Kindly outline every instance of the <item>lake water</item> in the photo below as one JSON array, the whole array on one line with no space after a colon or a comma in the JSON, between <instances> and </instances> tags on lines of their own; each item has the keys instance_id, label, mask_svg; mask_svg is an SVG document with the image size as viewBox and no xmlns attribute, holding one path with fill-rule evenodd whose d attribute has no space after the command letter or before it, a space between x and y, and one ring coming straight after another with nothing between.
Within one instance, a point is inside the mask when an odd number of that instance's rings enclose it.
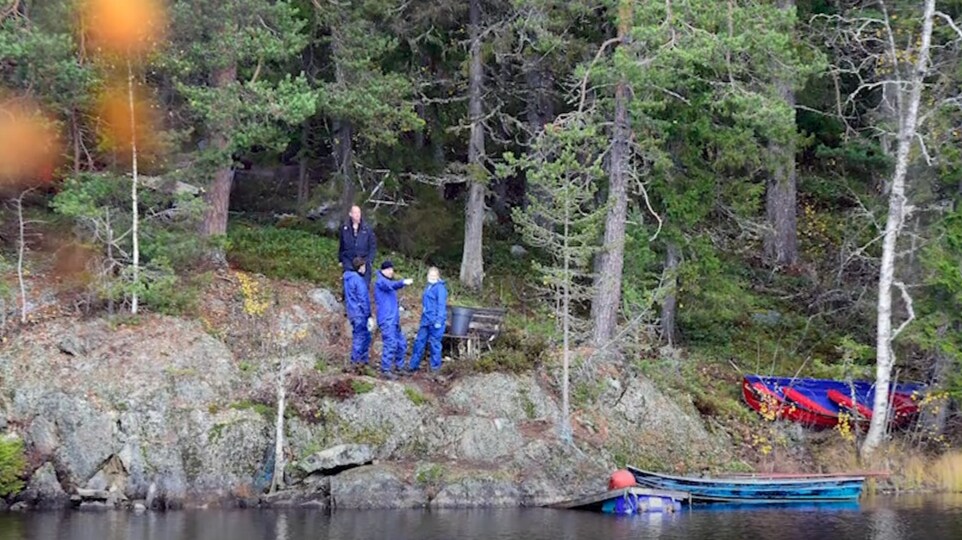
<instances>
[{"instance_id":1,"label":"lake water","mask_svg":"<svg viewBox=\"0 0 962 540\"><path fill-rule=\"evenodd\" d=\"M962 496L878 498L852 508L685 510L677 514L621 517L571 511L536 509L433 511L339 511L332 514L319 511L190 511L163 513L93 512L17 514L0 514L0 540L238 540L365 539L472 540L677 539L750 540L855 539L888 540L913 539L938 540L962 539Z\"/></svg>"}]
</instances>

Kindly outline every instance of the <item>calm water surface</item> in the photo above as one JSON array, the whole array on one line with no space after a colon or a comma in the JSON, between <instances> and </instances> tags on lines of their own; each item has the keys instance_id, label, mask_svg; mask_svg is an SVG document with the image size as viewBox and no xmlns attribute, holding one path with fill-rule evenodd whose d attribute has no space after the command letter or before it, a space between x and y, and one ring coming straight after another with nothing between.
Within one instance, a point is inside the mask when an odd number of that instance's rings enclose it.
<instances>
[{"instance_id":1,"label":"calm water surface","mask_svg":"<svg viewBox=\"0 0 962 540\"><path fill-rule=\"evenodd\" d=\"M450 539L537 540L598 539L610 540L643 539L737 540L856 539L886 540L907 539L962 540L962 496L945 497L887 498L864 502L857 508L825 509L788 509L694 510L672 515L619 517L569 511L531 509L456 511L342 511L331 514L314 511L192 511L135 515L127 512L46 514L0 514L0 540L37 540L60 539L83 540L202 540L403 539L446 540Z\"/></svg>"}]
</instances>

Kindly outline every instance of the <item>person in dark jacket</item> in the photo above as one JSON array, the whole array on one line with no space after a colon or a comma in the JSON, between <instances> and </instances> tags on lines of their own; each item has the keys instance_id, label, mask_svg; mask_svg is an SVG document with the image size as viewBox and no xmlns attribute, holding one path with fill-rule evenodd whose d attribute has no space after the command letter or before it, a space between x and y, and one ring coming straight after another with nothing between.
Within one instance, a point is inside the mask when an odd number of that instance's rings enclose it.
<instances>
[{"instance_id":1,"label":"person in dark jacket","mask_svg":"<svg viewBox=\"0 0 962 540\"><path fill-rule=\"evenodd\" d=\"M373 231L362 218L361 209L355 205L350 208L349 218L341 228L339 238L339 248L338 257L342 268L346 271L351 269L354 258L359 257L370 263L375 260L376 250L376 238ZM371 271L364 273L364 280L368 286L371 280Z\"/></svg>"},{"instance_id":2,"label":"person in dark jacket","mask_svg":"<svg viewBox=\"0 0 962 540\"><path fill-rule=\"evenodd\" d=\"M413 283L412 279L394 280L394 270L393 263L389 260L385 260L382 265L375 282L374 291L375 302L377 306L377 322L382 337L381 374L387 378L394 378L392 371L395 367L399 371L403 370L407 348L407 343L400 327L400 313L397 295L397 291L404 287Z\"/></svg>"},{"instance_id":3,"label":"person in dark jacket","mask_svg":"<svg viewBox=\"0 0 962 540\"><path fill-rule=\"evenodd\" d=\"M353 336L351 358L352 365L356 367L367 364L369 360L369 351L371 340L371 335L369 327L369 320L371 316L371 309L368 286L362 276L366 271L366 264L363 258L355 257L351 263L350 269L346 270L343 275L343 283L346 313L352 327Z\"/></svg>"},{"instance_id":4,"label":"person in dark jacket","mask_svg":"<svg viewBox=\"0 0 962 540\"><path fill-rule=\"evenodd\" d=\"M444 333L447 311L447 291L445 283L440 277L439 269L431 267L428 272L428 285L423 294L422 301L423 309L419 328L410 360L409 373L416 372L419 368L426 346L430 346L430 366L433 373L441 369L441 353L442 345L441 341Z\"/></svg>"}]
</instances>

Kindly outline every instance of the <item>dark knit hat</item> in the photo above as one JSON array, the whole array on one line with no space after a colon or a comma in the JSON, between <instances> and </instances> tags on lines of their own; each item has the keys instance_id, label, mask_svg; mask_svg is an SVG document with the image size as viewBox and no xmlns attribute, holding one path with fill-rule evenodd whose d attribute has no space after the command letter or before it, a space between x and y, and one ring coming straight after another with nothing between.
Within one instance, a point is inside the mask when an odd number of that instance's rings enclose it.
<instances>
[{"instance_id":1,"label":"dark knit hat","mask_svg":"<svg viewBox=\"0 0 962 540\"><path fill-rule=\"evenodd\" d=\"M394 268L393 262L390 260L386 260L382 262L381 268L382 270L390 268Z\"/></svg>"}]
</instances>

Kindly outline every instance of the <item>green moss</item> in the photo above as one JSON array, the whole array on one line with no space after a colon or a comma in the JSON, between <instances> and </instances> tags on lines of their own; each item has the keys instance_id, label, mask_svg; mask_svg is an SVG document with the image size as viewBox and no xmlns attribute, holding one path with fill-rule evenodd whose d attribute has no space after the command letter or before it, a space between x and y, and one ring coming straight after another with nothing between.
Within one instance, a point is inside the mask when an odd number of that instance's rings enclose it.
<instances>
[{"instance_id":1,"label":"green moss","mask_svg":"<svg viewBox=\"0 0 962 540\"><path fill-rule=\"evenodd\" d=\"M404 393L407 398L416 406L420 406L428 402L428 399L415 388L408 386L404 387Z\"/></svg>"},{"instance_id":2,"label":"green moss","mask_svg":"<svg viewBox=\"0 0 962 540\"><path fill-rule=\"evenodd\" d=\"M533 401L532 401L526 388L521 387L519 391L519 399L527 419L532 420L536 419L536 407Z\"/></svg>"},{"instance_id":3,"label":"green moss","mask_svg":"<svg viewBox=\"0 0 962 540\"><path fill-rule=\"evenodd\" d=\"M203 471L203 461L197 448L192 445L186 445L181 448L181 459L183 464L186 477L189 482L194 482L200 475Z\"/></svg>"},{"instance_id":4,"label":"green moss","mask_svg":"<svg viewBox=\"0 0 962 540\"><path fill-rule=\"evenodd\" d=\"M351 386L355 394L363 394L371 392L375 387L374 383L366 380L360 379L352 379Z\"/></svg>"},{"instance_id":5,"label":"green moss","mask_svg":"<svg viewBox=\"0 0 962 540\"><path fill-rule=\"evenodd\" d=\"M605 390L605 383L601 381L596 381L592 380L586 381L582 380L572 384L571 391L572 402L576 408L585 408L596 402Z\"/></svg>"},{"instance_id":6,"label":"green moss","mask_svg":"<svg viewBox=\"0 0 962 540\"><path fill-rule=\"evenodd\" d=\"M23 441L18 438L6 437L0 439L0 497L6 497L20 492L24 488L23 476L26 471L27 463L25 458Z\"/></svg>"},{"instance_id":7,"label":"green moss","mask_svg":"<svg viewBox=\"0 0 962 540\"><path fill-rule=\"evenodd\" d=\"M220 440L223 434L223 431L227 424L220 423L213 426L208 433L208 441L213 444Z\"/></svg>"},{"instance_id":8,"label":"green moss","mask_svg":"<svg viewBox=\"0 0 962 540\"><path fill-rule=\"evenodd\" d=\"M387 442L390 430L390 426L367 426L360 428L352 428L349 433L345 434L344 441L358 444L367 444L375 447L383 445Z\"/></svg>"},{"instance_id":9,"label":"green moss","mask_svg":"<svg viewBox=\"0 0 962 540\"><path fill-rule=\"evenodd\" d=\"M248 400L244 400L239 402L231 404L230 408L237 410L252 410L264 417L269 421L273 420L275 409L273 406Z\"/></svg>"},{"instance_id":10,"label":"green moss","mask_svg":"<svg viewBox=\"0 0 962 540\"><path fill-rule=\"evenodd\" d=\"M322 373L327 371L330 368L325 358L317 358L314 367L315 370Z\"/></svg>"},{"instance_id":11,"label":"green moss","mask_svg":"<svg viewBox=\"0 0 962 540\"><path fill-rule=\"evenodd\" d=\"M442 482L446 475L446 471L441 464L429 464L419 465L415 472L415 480L418 485L422 486L437 485Z\"/></svg>"}]
</instances>

